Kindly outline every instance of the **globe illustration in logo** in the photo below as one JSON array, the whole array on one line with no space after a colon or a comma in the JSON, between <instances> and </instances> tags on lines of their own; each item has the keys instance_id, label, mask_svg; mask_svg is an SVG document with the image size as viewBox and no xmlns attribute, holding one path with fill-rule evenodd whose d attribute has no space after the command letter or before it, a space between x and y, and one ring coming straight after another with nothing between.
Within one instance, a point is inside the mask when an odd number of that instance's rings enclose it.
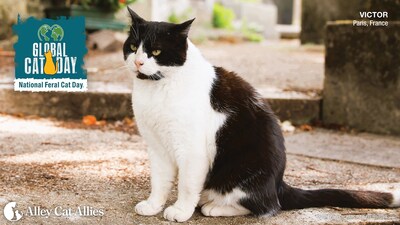
<instances>
[{"instance_id":1,"label":"globe illustration in logo","mask_svg":"<svg viewBox=\"0 0 400 225\"><path fill-rule=\"evenodd\" d=\"M57 24L54 25L50 27L48 24L43 24L38 30L38 37L40 41L53 41L55 42L60 41L63 39L64 35L64 31L62 27Z\"/></svg>"}]
</instances>

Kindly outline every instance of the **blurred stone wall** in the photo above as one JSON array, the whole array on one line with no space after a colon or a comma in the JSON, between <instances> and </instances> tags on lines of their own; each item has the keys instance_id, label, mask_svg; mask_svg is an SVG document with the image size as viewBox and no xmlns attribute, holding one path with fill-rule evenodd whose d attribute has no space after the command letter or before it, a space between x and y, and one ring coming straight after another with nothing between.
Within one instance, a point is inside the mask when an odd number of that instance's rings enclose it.
<instances>
[{"instance_id":1,"label":"blurred stone wall","mask_svg":"<svg viewBox=\"0 0 400 225\"><path fill-rule=\"evenodd\" d=\"M41 19L44 15L43 11L45 7L46 7L50 4L50 0L0 0L0 40L10 38L12 35L12 25L16 23L18 14L20 14L21 18L26 18L30 16L34 16Z\"/></svg>"},{"instance_id":2,"label":"blurred stone wall","mask_svg":"<svg viewBox=\"0 0 400 225\"><path fill-rule=\"evenodd\" d=\"M302 44L309 43L313 43L322 44L323 42L325 23L329 21L351 19L359 18L359 12L363 7L363 3L366 0L303 0L302 4L302 8L301 31L300 37Z\"/></svg>"},{"instance_id":3,"label":"blurred stone wall","mask_svg":"<svg viewBox=\"0 0 400 225\"><path fill-rule=\"evenodd\" d=\"M151 14L152 8L151 10L152 4L150 0L138 0L128 6L132 9L139 15L146 20L151 20ZM117 12L115 14L117 20L122 21L128 24L131 23L131 18L127 9L126 8L122 8Z\"/></svg>"},{"instance_id":4,"label":"blurred stone wall","mask_svg":"<svg viewBox=\"0 0 400 225\"><path fill-rule=\"evenodd\" d=\"M365 5L366 9L370 11L387 11L389 14L389 19L392 21L399 21L400 19L400 0L366 0Z\"/></svg>"},{"instance_id":5,"label":"blurred stone wall","mask_svg":"<svg viewBox=\"0 0 400 225\"><path fill-rule=\"evenodd\" d=\"M324 31L327 21L361 19L359 13L361 11L385 11L389 12L389 20L400 20L400 0L303 0L302 9L302 28L300 36L301 42L302 44L309 43L315 43L320 44L324 42Z\"/></svg>"},{"instance_id":6,"label":"blurred stone wall","mask_svg":"<svg viewBox=\"0 0 400 225\"><path fill-rule=\"evenodd\" d=\"M4 0L1 0L0 7L0 40L4 39L9 38L12 36L12 25L16 23L18 14L22 16L26 15L27 13L27 1Z\"/></svg>"},{"instance_id":7,"label":"blurred stone wall","mask_svg":"<svg viewBox=\"0 0 400 225\"><path fill-rule=\"evenodd\" d=\"M29 16L33 16L37 18L43 18L45 15L43 10L51 5L51 0L27 0L27 11Z\"/></svg>"},{"instance_id":8,"label":"blurred stone wall","mask_svg":"<svg viewBox=\"0 0 400 225\"><path fill-rule=\"evenodd\" d=\"M345 125L363 131L400 135L400 22L389 22L389 27L354 27L351 21L346 23L342 22L328 24L326 32L326 50L325 73L323 100L323 121L327 124L334 124Z\"/></svg>"},{"instance_id":9,"label":"blurred stone wall","mask_svg":"<svg viewBox=\"0 0 400 225\"><path fill-rule=\"evenodd\" d=\"M293 16L293 0L273 0L273 1L277 7L278 11L278 24L292 24Z\"/></svg>"}]
</instances>

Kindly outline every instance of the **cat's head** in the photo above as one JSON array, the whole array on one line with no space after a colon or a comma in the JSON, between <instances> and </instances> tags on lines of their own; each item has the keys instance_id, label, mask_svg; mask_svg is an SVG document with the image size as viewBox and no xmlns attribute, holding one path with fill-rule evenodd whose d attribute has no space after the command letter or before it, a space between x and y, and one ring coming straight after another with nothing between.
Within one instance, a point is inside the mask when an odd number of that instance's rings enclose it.
<instances>
[{"instance_id":1,"label":"cat's head","mask_svg":"<svg viewBox=\"0 0 400 225\"><path fill-rule=\"evenodd\" d=\"M46 53L45 51L45 57L52 57L52 54L50 50L49 49Z\"/></svg>"},{"instance_id":2,"label":"cat's head","mask_svg":"<svg viewBox=\"0 0 400 225\"><path fill-rule=\"evenodd\" d=\"M128 67L134 71L139 79L159 80L166 76L167 72L173 67L179 67L185 64L188 45L187 38L190 26L194 19L185 22L180 24L161 22L146 21L128 7L128 10L132 19L132 24L130 28L129 35L123 47L124 58Z\"/></svg>"}]
</instances>

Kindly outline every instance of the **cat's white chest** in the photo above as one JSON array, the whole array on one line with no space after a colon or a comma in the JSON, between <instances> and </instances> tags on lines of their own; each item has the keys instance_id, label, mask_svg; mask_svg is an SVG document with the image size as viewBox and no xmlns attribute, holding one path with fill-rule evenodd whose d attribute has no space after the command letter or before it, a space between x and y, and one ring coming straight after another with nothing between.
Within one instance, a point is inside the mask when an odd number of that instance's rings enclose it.
<instances>
[{"instance_id":1,"label":"cat's white chest","mask_svg":"<svg viewBox=\"0 0 400 225\"><path fill-rule=\"evenodd\" d=\"M140 129L152 129L155 133L159 129L168 130L167 125L171 123L180 123L184 122L181 118L189 119L196 116L195 114L191 114L189 109L197 106L191 101L196 100L201 100L198 96L194 95L190 87L175 83L173 84L166 83L162 81L139 81L134 84L134 88L132 100L135 116L140 123L146 126ZM148 83L150 82L159 82L157 83Z\"/></svg>"},{"instance_id":2,"label":"cat's white chest","mask_svg":"<svg viewBox=\"0 0 400 225\"><path fill-rule=\"evenodd\" d=\"M170 154L170 158L176 158L181 155L192 154L203 154L208 156L210 166L214 158L216 150L215 141L215 136L217 131L225 121L226 115L217 112L212 108L210 100L210 92L212 85L212 76L207 80L190 80L183 78L167 82L163 81L146 81L136 80L132 98L133 108L138 127L141 134L149 146L158 146L157 151L165 151ZM190 146L204 146L197 152L193 152L193 150ZM175 152L180 150L188 152ZM179 147L184 144L184 148Z\"/></svg>"}]
</instances>

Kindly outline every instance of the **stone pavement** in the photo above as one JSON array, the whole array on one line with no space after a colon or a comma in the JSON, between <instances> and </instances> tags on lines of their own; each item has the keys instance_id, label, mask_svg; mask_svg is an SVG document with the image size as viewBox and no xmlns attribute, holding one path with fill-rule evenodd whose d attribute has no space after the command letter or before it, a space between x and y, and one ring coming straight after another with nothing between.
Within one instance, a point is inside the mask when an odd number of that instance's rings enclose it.
<instances>
[{"instance_id":1,"label":"stone pavement","mask_svg":"<svg viewBox=\"0 0 400 225\"><path fill-rule=\"evenodd\" d=\"M84 205L104 210L104 216L100 217L65 216L57 217L53 214L49 218L24 216L18 224L169 224L159 215L155 217L144 217L136 215L133 210L133 206L149 194L149 166L144 142L139 135L107 129L96 129L84 126L77 122L68 122L44 119L18 118L0 114L0 209L9 201L17 201L18 209L23 210L30 206L39 206L43 208L53 209L58 206L75 208ZM367 134L353 134L317 129L309 132L300 131L285 135L288 155L288 160L285 180L291 185L304 188L323 188L327 187L365 189L400 189L400 169L399 160L400 138ZM228 218L206 218L198 212L185 224L340 224L391 224L400 223L400 209L350 209L332 207L328 208L315 208L282 212L275 217L267 218L240 217ZM176 197L175 188L168 203L171 204ZM1 214L0 224L8 224Z\"/></svg>"}]
</instances>

